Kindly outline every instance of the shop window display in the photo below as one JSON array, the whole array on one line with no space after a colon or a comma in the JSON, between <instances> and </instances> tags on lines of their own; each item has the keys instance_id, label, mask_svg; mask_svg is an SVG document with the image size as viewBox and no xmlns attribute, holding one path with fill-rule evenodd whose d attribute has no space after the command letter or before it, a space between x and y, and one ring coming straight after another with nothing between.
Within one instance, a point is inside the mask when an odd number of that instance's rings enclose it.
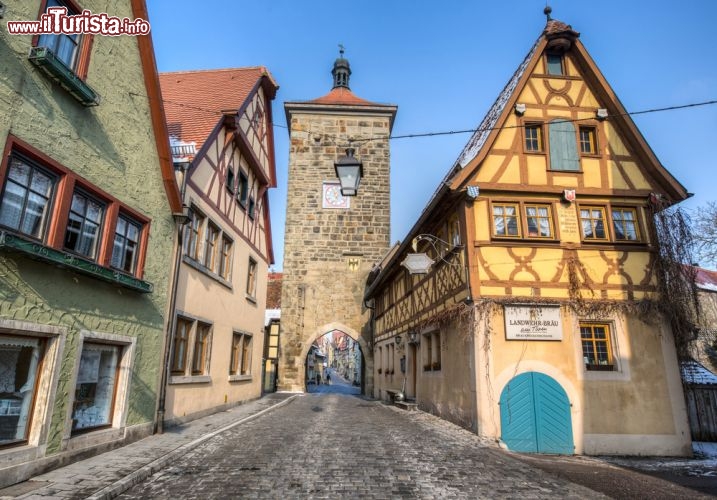
<instances>
[{"instance_id":1,"label":"shop window display","mask_svg":"<svg viewBox=\"0 0 717 500\"><path fill-rule=\"evenodd\" d=\"M117 382L118 366L120 347L113 345L85 343L82 351L76 385L72 421L72 431L82 431L111 425L114 404L115 390Z\"/></svg>"},{"instance_id":2,"label":"shop window display","mask_svg":"<svg viewBox=\"0 0 717 500\"><path fill-rule=\"evenodd\" d=\"M35 338L0 335L0 446L19 443L26 441L28 433L34 393L36 389L42 346L40 339Z\"/></svg>"}]
</instances>

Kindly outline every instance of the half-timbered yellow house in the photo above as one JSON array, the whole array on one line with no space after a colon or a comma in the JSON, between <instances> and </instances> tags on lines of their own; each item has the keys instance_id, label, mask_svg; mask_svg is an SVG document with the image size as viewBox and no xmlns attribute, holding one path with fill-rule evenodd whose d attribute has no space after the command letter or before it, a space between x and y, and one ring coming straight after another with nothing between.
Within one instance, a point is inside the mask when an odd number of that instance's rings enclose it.
<instances>
[{"instance_id":1,"label":"half-timbered yellow house","mask_svg":"<svg viewBox=\"0 0 717 500\"><path fill-rule=\"evenodd\" d=\"M373 308L376 397L386 398L400 390L421 408L504 443L510 450L554 453L686 455L692 452L673 336L667 321L649 307L656 297L656 243L652 216L655 201L677 203L689 195L660 163L580 41L579 34L563 22L551 20L475 132L401 246L370 275L366 297ZM408 272L427 258L433 263L427 273Z\"/></svg>"},{"instance_id":2,"label":"half-timbered yellow house","mask_svg":"<svg viewBox=\"0 0 717 500\"><path fill-rule=\"evenodd\" d=\"M159 404L169 424L214 412L261 395L262 362L268 266L274 263L269 214L268 189L276 185L271 103L278 87L265 67L162 73L160 78L174 161L189 217L183 231L179 272L174 299L171 334L167 342L166 391Z\"/></svg>"}]
</instances>

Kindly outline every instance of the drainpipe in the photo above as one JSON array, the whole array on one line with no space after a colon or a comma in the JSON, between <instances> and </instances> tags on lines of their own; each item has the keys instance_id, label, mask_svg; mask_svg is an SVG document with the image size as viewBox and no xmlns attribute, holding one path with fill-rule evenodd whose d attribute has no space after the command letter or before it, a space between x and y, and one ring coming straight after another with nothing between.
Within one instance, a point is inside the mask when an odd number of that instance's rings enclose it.
<instances>
[{"instance_id":1,"label":"drainpipe","mask_svg":"<svg viewBox=\"0 0 717 500\"><path fill-rule=\"evenodd\" d=\"M190 163L185 161L174 166L180 171L180 198L183 204L181 214L173 214L177 230L177 242L174 259L174 274L170 292L169 317L165 334L161 382L156 421L156 433L162 434L164 426L165 407L167 387L170 373L170 357L173 350L173 333L176 327L176 305L178 289L178 280L180 272L184 234L185 225L190 221L189 207L184 205L187 173Z\"/></svg>"}]
</instances>

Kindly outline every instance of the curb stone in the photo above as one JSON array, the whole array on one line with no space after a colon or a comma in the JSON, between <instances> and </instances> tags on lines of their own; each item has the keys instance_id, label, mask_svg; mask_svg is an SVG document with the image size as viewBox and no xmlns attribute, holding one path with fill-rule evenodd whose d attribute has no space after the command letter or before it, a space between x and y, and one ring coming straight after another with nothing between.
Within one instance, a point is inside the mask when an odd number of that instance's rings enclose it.
<instances>
[{"instance_id":1,"label":"curb stone","mask_svg":"<svg viewBox=\"0 0 717 500\"><path fill-rule=\"evenodd\" d=\"M160 457L121 479L103 488L87 498L87 500L110 500L116 497L133 486L143 481L164 468L171 462L187 452L219 434L236 426L255 419L275 409L286 405L301 395L296 394L278 403L255 414L246 417L202 436Z\"/></svg>"}]
</instances>

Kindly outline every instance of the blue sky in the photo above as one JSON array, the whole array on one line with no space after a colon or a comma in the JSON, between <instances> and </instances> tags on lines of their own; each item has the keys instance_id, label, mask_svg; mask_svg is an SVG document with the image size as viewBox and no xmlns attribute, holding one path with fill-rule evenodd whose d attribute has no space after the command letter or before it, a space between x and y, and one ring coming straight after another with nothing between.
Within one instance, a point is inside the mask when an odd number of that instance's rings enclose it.
<instances>
[{"instance_id":1,"label":"blue sky","mask_svg":"<svg viewBox=\"0 0 717 500\"><path fill-rule=\"evenodd\" d=\"M282 269L288 153L288 141L283 102L314 99L330 91L332 82L330 72L341 42L352 67L351 90L361 98L399 106L393 135L475 129L543 29L545 0L501 0L491 1L357 0L340 2L324 0L211 0L206 2L147 0L158 67L161 72L263 65L269 69L280 87L274 106L278 187L271 192L270 199L276 270ZM554 18L572 25L628 112L717 100L717 59L713 31L717 21L717 0L599 0L550 0ZM663 164L695 196L683 204L691 210L717 199L717 169L714 146L717 141L717 104L634 116L634 121ZM391 140L392 241L403 239L467 141L470 134Z\"/></svg>"}]
</instances>

